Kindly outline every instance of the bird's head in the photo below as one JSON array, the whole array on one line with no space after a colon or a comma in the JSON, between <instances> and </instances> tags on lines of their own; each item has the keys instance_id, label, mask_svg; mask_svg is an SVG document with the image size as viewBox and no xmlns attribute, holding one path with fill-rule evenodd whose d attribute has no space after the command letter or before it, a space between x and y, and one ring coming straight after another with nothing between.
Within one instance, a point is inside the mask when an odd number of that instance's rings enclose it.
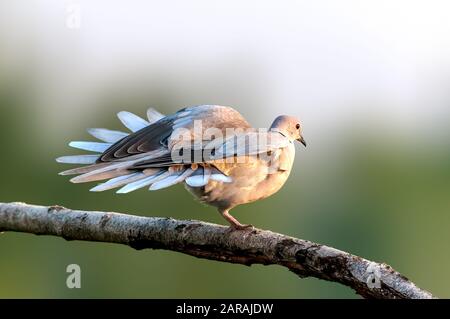
<instances>
[{"instance_id":1,"label":"bird's head","mask_svg":"<svg viewBox=\"0 0 450 319\"><path fill-rule=\"evenodd\" d=\"M273 122L270 128L271 131L276 131L286 136L292 141L296 140L306 146L306 142L302 135L302 127L299 120L296 117L284 115L280 115Z\"/></svg>"}]
</instances>

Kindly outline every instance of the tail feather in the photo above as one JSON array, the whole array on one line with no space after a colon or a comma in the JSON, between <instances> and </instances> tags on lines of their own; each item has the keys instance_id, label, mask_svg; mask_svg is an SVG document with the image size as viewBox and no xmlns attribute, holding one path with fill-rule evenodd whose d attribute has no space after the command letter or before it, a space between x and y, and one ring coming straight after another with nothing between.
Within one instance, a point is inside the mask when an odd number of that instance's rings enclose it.
<instances>
[{"instance_id":1,"label":"tail feather","mask_svg":"<svg viewBox=\"0 0 450 319\"><path fill-rule=\"evenodd\" d=\"M211 169L207 167L202 167L204 168L199 168L190 176L185 180L188 185L192 187L202 187L206 185L209 181L211 174Z\"/></svg>"},{"instance_id":2,"label":"tail feather","mask_svg":"<svg viewBox=\"0 0 450 319\"><path fill-rule=\"evenodd\" d=\"M90 190L90 191L95 192L105 191L125 185L129 183L134 182L147 176L147 175L141 172L136 172L134 173L128 174L113 178L104 183L98 185Z\"/></svg>"},{"instance_id":3,"label":"tail feather","mask_svg":"<svg viewBox=\"0 0 450 319\"><path fill-rule=\"evenodd\" d=\"M117 115L119 119L127 128L133 132L135 132L149 125L150 123L138 116L130 112L124 111L120 111Z\"/></svg>"},{"instance_id":4,"label":"tail feather","mask_svg":"<svg viewBox=\"0 0 450 319\"><path fill-rule=\"evenodd\" d=\"M226 175L219 170L212 166L211 171L210 179L213 180L220 182L228 183L232 182L232 178Z\"/></svg>"},{"instance_id":5,"label":"tail feather","mask_svg":"<svg viewBox=\"0 0 450 319\"><path fill-rule=\"evenodd\" d=\"M111 179L103 183L98 185L89 191L97 192L109 190L115 188L129 184L150 176L155 176L163 171L159 169L147 169L140 172L136 172L129 174L119 176Z\"/></svg>"},{"instance_id":6,"label":"tail feather","mask_svg":"<svg viewBox=\"0 0 450 319\"><path fill-rule=\"evenodd\" d=\"M164 115L152 108L149 108L147 111L147 116L150 124L151 124L159 120L164 117L165 117Z\"/></svg>"},{"instance_id":7,"label":"tail feather","mask_svg":"<svg viewBox=\"0 0 450 319\"><path fill-rule=\"evenodd\" d=\"M110 170L118 168L123 168L121 169L127 168L133 166L137 162L151 158L153 156L158 156L162 153L158 151L155 152L150 152L143 154L139 154L134 156L130 156L127 160L122 161L110 162L99 163L91 165L79 167L67 170L59 173L59 175L75 175L84 174L79 176L81 181L81 177L87 174L103 173L106 170ZM150 174L157 169L146 169L146 175L150 175Z\"/></svg>"},{"instance_id":8,"label":"tail feather","mask_svg":"<svg viewBox=\"0 0 450 319\"><path fill-rule=\"evenodd\" d=\"M94 142L80 141L73 141L69 143L71 147L84 150L100 153L102 153L108 149L113 144L109 143Z\"/></svg>"},{"instance_id":9,"label":"tail feather","mask_svg":"<svg viewBox=\"0 0 450 319\"><path fill-rule=\"evenodd\" d=\"M129 173L127 169L133 162L120 162L118 163L108 163L109 165L104 166L73 178L70 181L74 183L83 183L85 182L96 181L115 177Z\"/></svg>"},{"instance_id":10,"label":"tail feather","mask_svg":"<svg viewBox=\"0 0 450 319\"><path fill-rule=\"evenodd\" d=\"M158 173L128 184L117 191L117 193L128 193L141 188L145 187L158 180L164 178L170 174L172 174L171 173L165 170L161 170L160 173Z\"/></svg>"},{"instance_id":11,"label":"tail feather","mask_svg":"<svg viewBox=\"0 0 450 319\"><path fill-rule=\"evenodd\" d=\"M93 174L93 172L80 175L71 179L70 182L75 183L83 183L97 181L114 178L120 176L131 173L129 172L131 171L124 169L111 169L111 170L99 172Z\"/></svg>"},{"instance_id":12,"label":"tail feather","mask_svg":"<svg viewBox=\"0 0 450 319\"><path fill-rule=\"evenodd\" d=\"M59 163L76 164L94 164L98 158L98 155L74 155L72 156L65 156L59 157L55 160Z\"/></svg>"},{"instance_id":13,"label":"tail feather","mask_svg":"<svg viewBox=\"0 0 450 319\"><path fill-rule=\"evenodd\" d=\"M96 164L85 166L79 167L67 170L59 173L59 175L64 175L62 176L71 175L75 175L88 173L92 171L96 170L103 167L111 165L111 163L98 163L100 164Z\"/></svg>"},{"instance_id":14,"label":"tail feather","mask_svg":"<svg viewBox=\"0 0 450 319\"><path fill-rule=\"evenodd\" d=\"M120 140L129 135L129 134L124 132L111 130L100 128L91 128L87 130L89 134L98 139L108 143L115 143Z\"/></svg>"},{"instance_id":15,"label":"tail feather","mask_svg":"<svg viewBox=\"0 0 450 319\"><path fill-rule=\"evenodd\" d=\"M153 183L150 187L149 190L157 190L169 187L183 181L188 177L194 172L191 168L188 168L188 169L173 173L167 177L158 181Z\"/></svg>"}]
</instances>

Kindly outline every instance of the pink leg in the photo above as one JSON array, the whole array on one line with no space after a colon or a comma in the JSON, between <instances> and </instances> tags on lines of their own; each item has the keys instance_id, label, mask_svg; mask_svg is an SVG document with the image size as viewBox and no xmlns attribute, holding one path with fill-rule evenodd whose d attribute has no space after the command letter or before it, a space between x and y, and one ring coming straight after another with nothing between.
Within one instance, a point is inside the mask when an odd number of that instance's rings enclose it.
<instances>
[{"instance_id":1,"label":"pink leg","mask_svg":"<svg viewBox=\"0 0 450 319\"><path fill-rule=\"evenodd\" d=\"M231 215L229 214L228 210L219 210L219 211L226 220L230 223L230 227L240 230L248 229L249 228L253 228L253 226L249 224L242 224L235 218Z\"/></svg>"}]
</instances>

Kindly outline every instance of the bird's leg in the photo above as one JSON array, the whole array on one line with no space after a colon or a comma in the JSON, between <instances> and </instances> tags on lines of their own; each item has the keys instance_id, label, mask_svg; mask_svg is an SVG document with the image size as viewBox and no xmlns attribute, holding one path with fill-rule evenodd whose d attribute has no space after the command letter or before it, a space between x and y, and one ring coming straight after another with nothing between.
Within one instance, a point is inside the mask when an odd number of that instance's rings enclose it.
<instances>
[{"instance_id":1,"label":"bird's leg","mask_svg":"<svg viewBox=\"0 0 450 319\"><path fill-rule=\"evenodd\" d=\"M219 210L219 211L226 220L230 223L230 227L234 228L235 229L242 230L250 228L252 228L254 227L250 224L242 224L235 218L231 215L229 213L227 209L223 210Z\"/></svg>"}]
</instances>

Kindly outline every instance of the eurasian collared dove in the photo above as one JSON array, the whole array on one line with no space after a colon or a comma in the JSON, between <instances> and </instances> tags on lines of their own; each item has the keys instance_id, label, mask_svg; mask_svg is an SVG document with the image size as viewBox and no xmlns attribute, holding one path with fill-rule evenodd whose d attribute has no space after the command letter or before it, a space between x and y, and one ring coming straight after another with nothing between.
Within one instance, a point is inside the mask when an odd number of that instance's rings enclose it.
<instances>
[{"instance_id":1,"label":"eurasian collared dove","mask_svg":"<svg viewBox=\"0 0 450 319\"><path fill-rule=\"evenodd\" d=\"M57 162L63 163L88 165L61 172L60 175L78 175L70 180L74 183L109 180L90 189L95 192L121 187L116 193L127 193L145 187L151 190L157 190L182 182L191 193L201 201L216 207L233 228L242 229L252 226L242 224L229 214L229 210L239 205L265 198L277 192L283 185L288 177L293 164L295 153L293 142L297 140L306 146L299 120L290 116L278 116L267 131L253 129L240 113L230 107L211 105L203 105L184 108L171 115L165 116L152 109L147 110L148 121L128 112L119 112L118 117L132 133L127 133L99 128L89 129L87 132L103 142L90 142L78 141L70 142L69 146L101 154L65 156L57 158Z\"/></svg>"}]
</instances>

